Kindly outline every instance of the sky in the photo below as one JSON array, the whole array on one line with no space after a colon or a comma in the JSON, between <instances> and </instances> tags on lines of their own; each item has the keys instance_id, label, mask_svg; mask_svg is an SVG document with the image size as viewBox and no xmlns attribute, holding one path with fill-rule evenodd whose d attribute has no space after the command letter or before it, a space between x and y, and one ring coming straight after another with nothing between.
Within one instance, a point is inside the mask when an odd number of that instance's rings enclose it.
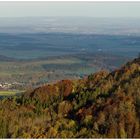
<instances>
[{"instance_id":1,"label":"sky","mask_svg":"<svg viewBox=\"0 0 140 140\"><path fill-rule=\"evenodd\" d=\"M11 2L5 1L5 2L0 1L0 17L28 17L33 16L31 17L46 16L59 16L66 17L70 16L97 17L140 17L140 2L97 2L93 1L87 2L72 2L74 1L68 2L63 2L65 1L60 2L56 1L58 2L42 1L43 2L35 1L36 2L30 1L31 2L23 1L9 1Z\"/></svg>"}]
</instances>

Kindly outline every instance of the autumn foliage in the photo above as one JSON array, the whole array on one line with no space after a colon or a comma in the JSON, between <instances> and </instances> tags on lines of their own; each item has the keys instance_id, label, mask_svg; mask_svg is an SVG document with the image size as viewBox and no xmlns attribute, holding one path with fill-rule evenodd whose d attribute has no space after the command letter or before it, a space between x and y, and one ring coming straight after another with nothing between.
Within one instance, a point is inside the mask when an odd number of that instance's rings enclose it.
<instances>
[{"instance_id":1,"label":"autumn foliage","mask_svg":"<svg viewBox=\"0 0 140 140\"><path fill-rule=\"evenodd\" d=\"M0 101L0 137L3 138L140 138L140 57L130 62L129 62L121 68L110 73L105 71L103 71L90 75L86 78L81 80L72 80L74 81L66 80L60 81L54 84L44 86L37 88L30 92L25 93L21 96L5 98Z\"/></svg>"}]
</instances>

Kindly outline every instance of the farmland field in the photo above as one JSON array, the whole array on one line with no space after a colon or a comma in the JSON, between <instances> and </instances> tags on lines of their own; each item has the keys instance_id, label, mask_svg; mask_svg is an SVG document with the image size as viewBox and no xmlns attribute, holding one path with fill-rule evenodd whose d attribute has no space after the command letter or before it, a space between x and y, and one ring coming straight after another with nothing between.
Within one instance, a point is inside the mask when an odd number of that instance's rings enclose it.
<instances>
[{"instance_id":1,"label":"farmland field","mask_svg":"<svg viewBox=\"0 0 140 140\"><path fill-rule=\"evenodd\" d=\"M21 91L11 90L6 90L8 91L4 90L0 90L0 96L10 96L18 94L23 92L25 91Z\"/></svg>"}]
</instances>

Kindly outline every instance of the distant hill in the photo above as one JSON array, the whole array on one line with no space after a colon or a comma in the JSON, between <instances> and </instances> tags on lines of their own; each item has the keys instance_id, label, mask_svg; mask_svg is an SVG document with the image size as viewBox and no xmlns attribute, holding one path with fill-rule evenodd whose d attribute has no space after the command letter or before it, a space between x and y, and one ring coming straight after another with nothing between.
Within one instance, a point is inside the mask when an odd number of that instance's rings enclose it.
<instances>
[{"instance_id":1,"label":"distant hill","mask_svg":"<svg viewBox=\"0 0 140 140\"><path fill-rule=\"evenodd\" d=\"M9 61L7 62L11 61L15 61L16 59L2 55L0 55L0 61Z\"/></svg>"},{"instance_id":2,"label":"distant hill","mask_svg":"<svg viewBox=\"0 0 140 140\"><path fill-rule=\"evenodd\" d=\"M110 73L106 71L102 71L91 75L81 80L66 80L60 81L54 84L46 85L35 89L24 94L20 97L9 98L5 99L0 102L0 127L0 137L27 138L140 138L140 70L140 58L137 58L118 69Z\"/></svg>"}]
</instances>

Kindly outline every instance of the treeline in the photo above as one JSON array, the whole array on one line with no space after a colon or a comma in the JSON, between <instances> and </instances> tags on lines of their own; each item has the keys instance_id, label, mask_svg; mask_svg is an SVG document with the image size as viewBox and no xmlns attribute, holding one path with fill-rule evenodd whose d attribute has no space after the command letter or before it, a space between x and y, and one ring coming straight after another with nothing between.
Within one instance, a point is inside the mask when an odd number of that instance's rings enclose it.
<instances>
[{"instance_id":1,"label":"treeline","mask_svg":"<svg viewBox=\"0 0 140 140\"><path fill-rule=\"evenodd\" d=\"M140 138L140 85L139 87L140 79L140 57L128 63L121 68L110 73L106 71L102 71L88 76L87 78L80 80L72 80L74 81L66 80L60 81L55 84L47 85L40 87L32 91L28 91L22 95L18 97L15 96L10 98L6 98L0 101L0 137L3 138Z\"/></svg>"}]
</instances>

